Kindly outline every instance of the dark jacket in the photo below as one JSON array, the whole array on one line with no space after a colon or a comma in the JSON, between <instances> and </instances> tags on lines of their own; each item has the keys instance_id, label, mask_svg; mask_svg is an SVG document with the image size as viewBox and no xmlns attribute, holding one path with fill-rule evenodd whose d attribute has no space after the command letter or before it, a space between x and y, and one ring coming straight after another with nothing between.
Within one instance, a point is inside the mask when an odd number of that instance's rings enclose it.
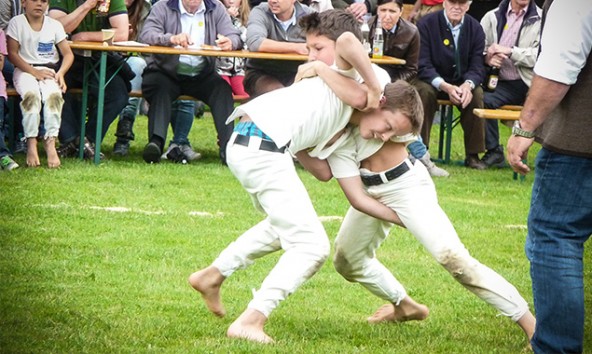
<instances>
[{"instance_id":1,"label":"dark jacket","mask_svg":"<svg viewBox=\"0 0 592 354\"><path fill-rule=\"evenodd\" d=\"M409 21L400 18L398 22L394 34L389 31L383 30L383 35L385 39L383 51L384 55L406 60L406 65L379 65L389 73L392 82L401 79L407 81L414 79L417 75L418 69L418 64L420 49L420 36L417 27ZM373 43L376 24L376 16L371 20L370 33L371 37L370 42Z\"/></svg>"},{"instance_id":2,"label":"dark jacket","mask_svg":"<svg viewBox=\"0 0 592 354\"><path fill-rule=\"evenodd\" d=\"M169 39L174 35L182 33L179 4L178 0L162 1L155 3L149 15L146 19L142 30L140 34L139 41L150 45L167 46L173 46ZM233 50L241 49L243 44L240 35L240 31L234 27L222 3L214 0L203 0L206 8L205 15L205 33L204 44L215 45L216 35L221 34L231 39ZM146 70L156 70L163 71L174 78L178 77L176 72L179 61L179 55L161 54L152 54L146 58L147 66ZM202 72L207 72L215 70L216 57L207 57L207 66Z\"/></svg>"},{"instance_id":3,"label":"dark jacket","mask_svg":"<svg viewBox=\"0 0 592 354\"><path fill-rule=\"evenodd\" d=\"M443 10L425 16L417 23L421 40L419 66L419 78L424 81L430 83L437 77L441 77L447 82L458 86L467 80L471 80L477 86L483 81L485 74L483 55L485 40L485 36L480 23L469 15L465 15L458 42L458 46L460 70L460 77L457 73L457 68L455 62L455 46L452 33L447 24Z\"/></svg>"}]
</instances>

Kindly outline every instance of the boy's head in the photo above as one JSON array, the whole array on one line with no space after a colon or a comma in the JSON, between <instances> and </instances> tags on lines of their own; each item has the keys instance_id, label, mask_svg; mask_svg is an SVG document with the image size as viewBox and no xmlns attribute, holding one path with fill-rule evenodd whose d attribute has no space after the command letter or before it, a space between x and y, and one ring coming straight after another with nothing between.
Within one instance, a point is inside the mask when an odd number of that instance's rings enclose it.
<instances>
[{"instance_id":1,"label":"boy's head","mask_svg":"<svg viewBox=\"0 0 592 354\"><path fill-rule=\"evenodd\" d=\"M23 8L23 12L29 16L39 17L43 17L47 11L49 3L49 0L23 0L22 3Z\"/></svg>"},{"instance_id":2,"label":"boy's head","mask_svg":"<svg viewBox=\"0 0 592 354\"><path fill-rule=\"evenodd\" d=\"M408 117L411 123L412 132L417 135L420 133L424 115L421 99L416 89L406 81L402 80L398 80L394 82L387 84L384 91L384 97L385 101L381 108L393 112L397 111Z\"/></svg>"},{"instance_id":3,"label":"boy's head","mask_svg":"<svg viewBox=\"0 0 592 354\"><path fill-rule=\"evenodd\" d=\"M321 61L328 65L334 64L335 50L335 43L338 37L345 32L352 32L360 41L362 37L360 26L354 16L350 13L340 9L331 9L319 13L315 12L300 18L299 23L306 36L306 43L309 50L309 61L317 60Z\"/></svg>"}]
</instances>

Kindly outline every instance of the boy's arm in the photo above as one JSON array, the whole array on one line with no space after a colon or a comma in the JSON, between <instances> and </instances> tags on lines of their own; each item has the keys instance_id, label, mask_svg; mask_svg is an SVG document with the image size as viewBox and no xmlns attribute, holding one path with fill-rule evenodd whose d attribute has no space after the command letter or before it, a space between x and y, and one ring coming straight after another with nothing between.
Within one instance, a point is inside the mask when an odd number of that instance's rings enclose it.
<instances>
[{"instance_id":1,"label":"boy's arm","mask_svg":"<svg viewBox=\"0 0 592 354\"><path fill-rule=\"evenodd\" d=\"M394 223L400 226L405 227L395 211L370 196L366 193L360 176L355 176L353 177L341 178L337 179L340 186L351 205L355 209L368 215L388 222Z\"/></svg>"},{"instance_id":2,"label":"boy's arm","mask_svg":"<svg viewBox=\"0 0 592 354\"><path fill-rule=\"evenodd\" d=\"M68 71L72 64L74 60L74 56L70 47L67 40L63 40L57 44L57 48L58 48L62 57L62 61L59 69L56 74L56 79L59 85L63 92L65 92L67 88L64 77Z\"/></svg>"},{"instance_id":3,"label":"boy's arm","mask_svg":"<svg viewBox=\"0 0 592 354\"><path fill-rule=\"evenodd\" d=\"M38 69L34 67L28 63L20 56L19 51L20 47L20 43L11 37L7 37L7 41L8 57L10 61L14 66L22 71L30 74L34 76L39 81L47 79L53 79L55 75L53 71L45 68Z\"/></svg>"},{"instance_id":4,"label":"boy's arm","mask_svg":"<svg viewBox=\"0 0 592 354\"><path fill-rule=\"evenodd\" d=\"M308 154L307 150L302 150L298 152L297 151L296 156L301 165L308 171L316 178L321 181L325 182L330 180L333 176L329 165L327 161L312 157Z\"/></svg>"}]
</instances>

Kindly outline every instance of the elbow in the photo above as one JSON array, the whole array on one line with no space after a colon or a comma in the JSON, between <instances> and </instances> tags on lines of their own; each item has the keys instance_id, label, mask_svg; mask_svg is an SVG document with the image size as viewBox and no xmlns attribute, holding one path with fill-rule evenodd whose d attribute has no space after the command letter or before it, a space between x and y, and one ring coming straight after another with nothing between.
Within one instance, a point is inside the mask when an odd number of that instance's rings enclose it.
<instances>
[{"instance_id":1,"label":"elbow","mask_svg":"<svg viewBox=\"0 0 592 354\"><path fill-rule=\"evenodd\" d=\"M327 182L331 180L333 176L331 172L329 171L327 172L319 173L316 177L319 181L323 182Z\"/></svg>"}]
</instances>

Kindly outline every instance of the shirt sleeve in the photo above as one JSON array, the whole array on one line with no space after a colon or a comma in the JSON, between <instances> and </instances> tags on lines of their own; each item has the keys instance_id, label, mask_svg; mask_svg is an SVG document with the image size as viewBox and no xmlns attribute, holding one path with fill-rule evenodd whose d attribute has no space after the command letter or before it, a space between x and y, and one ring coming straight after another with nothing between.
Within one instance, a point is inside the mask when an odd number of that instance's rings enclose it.
<instances>
[{"instance_id":1,"label":"shirt sleeve","mask_svg":"<svg viewBox=\"0 0 592 354\"><path fill-rule=\"evenodd\" d=\"M539 76L568 85L574 85L581 70L584 66L590 53L592 45L592 1L579 1L557 0L550 7L542 33L541 46L541 52L533 71ZM569 18L569 22L564 21Z\"/></svg>"}]
</instances>

